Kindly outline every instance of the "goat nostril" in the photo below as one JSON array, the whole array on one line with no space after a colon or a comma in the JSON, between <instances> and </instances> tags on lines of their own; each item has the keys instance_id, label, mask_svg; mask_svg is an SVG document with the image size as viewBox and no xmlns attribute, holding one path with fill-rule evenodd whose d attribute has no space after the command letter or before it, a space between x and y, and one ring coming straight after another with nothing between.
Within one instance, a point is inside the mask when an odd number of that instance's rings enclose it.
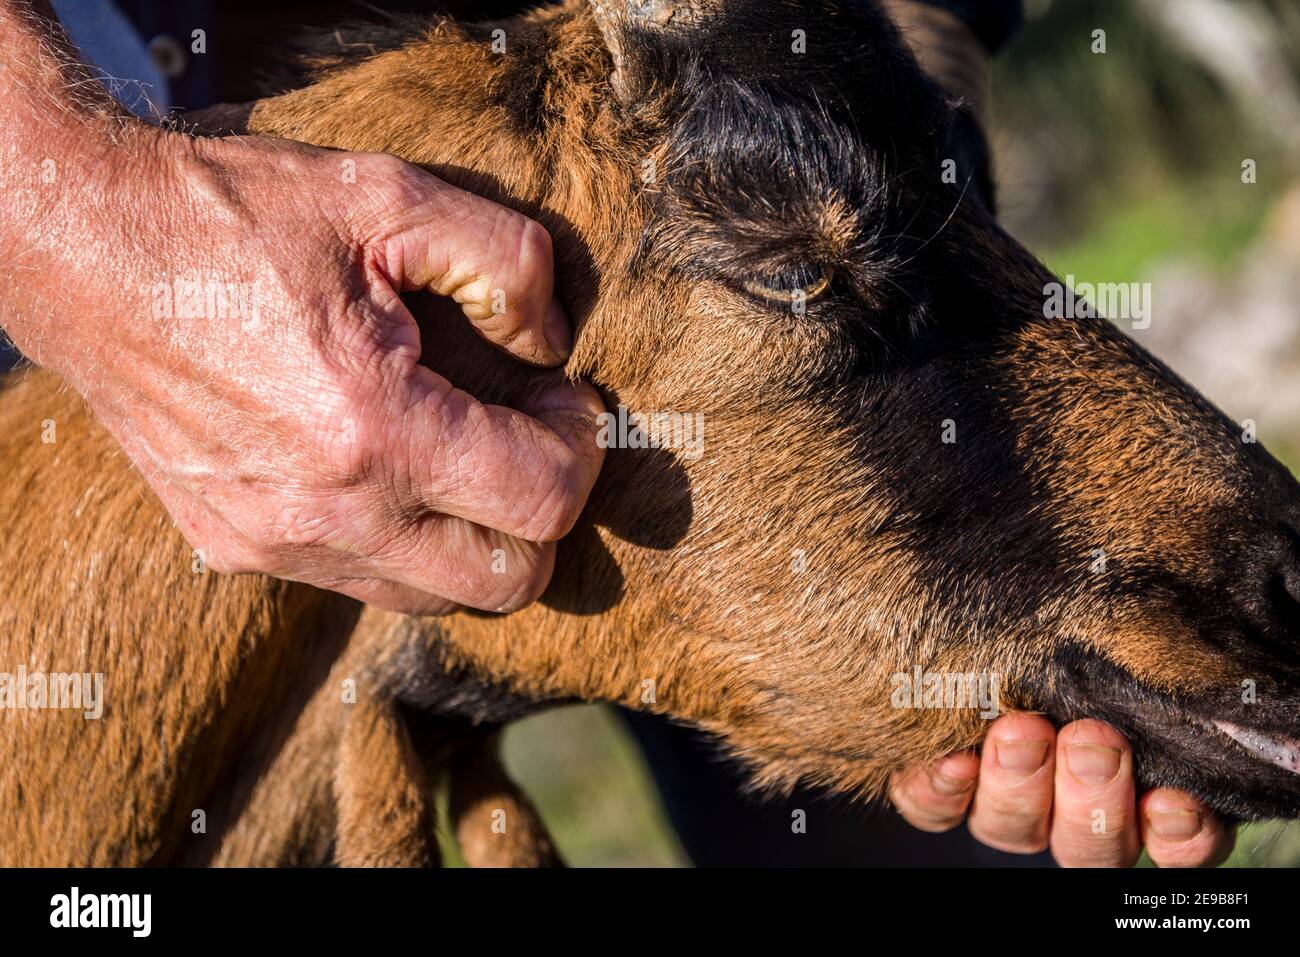
<instances>
[{"instance_id":1,"label":"goat nostril","mask_svg":"<svg viewBox=\"0 0 1300 957\"><path fill-rule=\"evenodd\" d=\"M1289 524L1283 524L1282 527L1284 537L1288 546L1287 554L1292 564L1296 564L1300 563L1300 530L1295 529Z\"/></svg>"},{"instance_id":2,"label":"goat nostril","mask_svg":"<svg viewBox=\"0 0 1300 957\"><path fill-rule=\"evenodd\" d=\"M1291 640L1300 640L1300 569L1292 567L1276 570L1270 576L1268 590L1268 598L1273 619L1280 635Z\"/></svg>"}]
</instances>

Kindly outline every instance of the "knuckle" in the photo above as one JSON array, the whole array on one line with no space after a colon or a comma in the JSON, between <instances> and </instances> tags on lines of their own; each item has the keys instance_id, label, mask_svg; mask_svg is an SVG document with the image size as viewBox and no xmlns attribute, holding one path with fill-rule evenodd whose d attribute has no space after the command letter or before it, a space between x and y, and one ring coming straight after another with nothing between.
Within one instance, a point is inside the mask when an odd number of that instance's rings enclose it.
<instances>
[{"instance_id":1,"label":"knuckle","mask_svg":"<svg viewBox=\"0 0 1300 957\"><path fill-rule=\"evenodd\" d=\"M522 280L528 285L548 283L553 273L553 245L549 232L539 223L518 213L511 213L516 218L518 234L516 266Z\"/></svg>"},{"instance_id":2,"label":"knuckle","mask_svg":"<svg viewBox=\"0 0 1300 957\"><path fill-rule=\"evenodd\" d=\"M1093 821L1060 821L1054 826L1051 842L1053 856L1061 866L1079 867L1128 866L1134 863L1141 852L1133 820L1117 813L1106 822L1104 830L1095 831Z\"/></svg>"},{"instance_id":3,"label":"knuckle","mask_svg":"<svg viewBox=\"0 0 1300 957\"><path fill-rule=\"evenodd\" d=\"M555 469L555 473L539 486L533 496L529 497L530 507L528 516L524 518L519 537L535 542L554 542L567 535L577 523L585 504L585 497L578 491L579 483L572 473L572 467L562 466Z\"/></svg>"},{"instance_id":4,"label":"knuckle","mask_svg":"<svg viewBox=\"0 0 1300 957\"><path fill-rule=\"evenodd\" d=\"M981 843L1000 851L1015 854L1034 854L1048 850L1049 840L1045 827L1040 825L1026 829L1006 828L1000 824L992 826L978 817L971 817L968 828L972 836Z\"/></svg>"},{"instance_id":5,"label":"knuckle","mask_svg":"<svg viewBox=\"0 0 1300 957\"><path fill-rule=\"evenodd\" d=\"M1038 854L1048 850L1049 842L1046 837L1033 837L1015 841L1009 841L1000 846L990 842L990 846L1008 853L1027 855Z\"/></svg>"},{"instance_id":6,"label":"knuckle","mask_svg":"<svg viewBox=\"0 0 1300 957\"><path fill-rule=\"evenodd\" d=\"M339 214L364 235L385 228L404 212L420 207L434 199L442 183L433 176L397 157L387 153L350 153L342 158L352 161L355 179L360 192L350 192Z\"/></svg>"},{"instance_id":7,"label":"knuckle","mask_svg":"<svg viewBox=\"0 0 1300 957\"><path fill-rule=\"evenodd\" d=\"M913 827L928 833L941 833L949 831L958 826L964 819L964 815L932 815L914 807L905 811L900 809L900 813Z\"/></svg>"},{"instance_id":8,"label":"knuckle","mask_svg":"<svg viewBox=\"0 0 1300 957\"><path fill-rule=\"evenodd\" d=\"M400 317L385 311L385 305L367 293L348 301L340 314L330 315L320 330L318 386L337 403L356 395L358 390L386 380L389 374L409 369L419 360L419 333Z\"/></svg>"},{"instance_id":9,"label":"knuckle","mask_svg":"<svg viewBox=\"0 0 1300 957\"><path fill-rule=\"evenodd\" d=\"M252 543L222 542L212 547L205 555L205 563L208 569L217 573L229 575L264 573L269 572L273 566L271 556L267 550Z\"/></svg>"},{"instance_id":10,"label":"knuckle","mask_svg":"<svg viewBox=\"0 0 1300 957\"><path fill-rule=\"evenodd\" d=\"M427 191L418 170L405 161L389 153L366 153L360 165L364 175L372 177L384 197L394 204L408 205L420 200Z\"/></svg>"},{"instance_id":11,"label":"knuckle","mask_svg":"<svg viewBox=\"0 0 1300 957\"><path fill-rule=\"evenodd\" d=\"M383 459L385 451L383 430L359 404L347 401L337 401L323 411L315 425L315 436L319 451L329 473L346 485L358 484L374 474L377 463Z\"/></svg>"},{"instance_id":12,"label":"knuckle","mask_svg":"<svg viewBox=\"0 0 1300 957\"><path fill-rule=\"evenodd\" d=\"M1073 841L1058 845L1054 843L1051 849L1054 860L1062 867L1083 868L1130 866L1136 858L1135 854L1131 855L1118 843L1107 842L1096 845L1081 844Z\"/></svg>"},{"instance_id":13,"label":"knuckle","mask_svg":"<svg viewBox=\"0 0 1300 957\"><path fill-rule=\"evenodd\" d=\"M492 311L479 323L481 331L500 347L510 348L530 331L516 303L514 308L508 308L504 312Z\"/></svg>"},{"instance_id":14,"label":"knuckle","mask_svg":"<svg viewBox=\"0 0 1300 957\"><path fill-rule=\"evenodd\" d=\"M998 804L991 807L986 799L984 806L970 818L970 831L978 840L992 847L1012 853L1037 853L1047 848L1049 839L1049 817L1047 811L1034 807L1026 808Z\"/></svg>"},{"instance_id":15,"label":"knuckle","mask_svg":"<svg viewBox=\"0 0 1300 957\"><path fill-rule=\"evenodd\" d=\"M497 610L509 612L517 611L537 601L543 594L549 581L549 571L542 573L535 568L531 573L520 579L512 590L495 603Z\"/></svg>"},{"instance_id":16,"label":"knuckle","mask_svg":"<svg viewBox=\"0 0 1300 957\"><path fill-rule=\"evenodd\" d=\"M549 583L552 569L552 562L546 550L526 546L507 548L506 552L510 555L510 574L496 584L490 599L493 609L499 611L516 611L531 604L541 597ZM502 579L502 575L492 577Z\"/></svg>"},{"instance_id":17,"label":"knuckle","mask_svg":"<svg viewBox=\"0 0 1300 957\"><path fill-rule=\"evenodd\" d=\"M1152 862L1156 866L1162 868L1194 868L1206 866L1210 864L1212 856L1205 848L1190 850L1184 848L1148 847Z\"/></svg>"}]
</instances>

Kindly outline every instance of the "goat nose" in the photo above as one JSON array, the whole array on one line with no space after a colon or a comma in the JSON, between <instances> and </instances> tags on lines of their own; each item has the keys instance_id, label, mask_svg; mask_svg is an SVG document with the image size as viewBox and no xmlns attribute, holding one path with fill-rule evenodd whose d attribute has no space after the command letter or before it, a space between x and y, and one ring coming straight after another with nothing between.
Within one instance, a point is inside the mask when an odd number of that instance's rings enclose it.
<instances>
[{"instance_id":1,"label":"goat nose","mask_svg":"<svg viewBox=\"0 0 1300 957\"><path fill-rule=\"evenodd\" d=\"M1300 564L1292 563L1275 569L1268 577L1267 590L1268 610L1279 635L1300 645Z\"/></svg>"},{"instance_id":2,"label":"goat nose","mask_svg":"<svg viewBox=\"0 0 1300 957\"><path fill-rule=\"evenodd\" d=\"M1246 625L1268 643L1300 650L1300 534L1284 523L1280 528L1260 532L1251 538L1229 567L1232 569L1229 590Z\"/></svg>"},{"instance_id":3,"label":"goat nose","mask_svg":"<svg viewBox=\"0 0 1300 957\"><path fill-rule=\"evenodd\" d=\"M1275 548L1262 547L1260 557L1251 577L1255 580L1251 589L1257 597L1254 602L1248 602L1247 612L1274 642L1295 654L1300 655L1300 533L1285 525Z\"/></svg>"}]
</instances>

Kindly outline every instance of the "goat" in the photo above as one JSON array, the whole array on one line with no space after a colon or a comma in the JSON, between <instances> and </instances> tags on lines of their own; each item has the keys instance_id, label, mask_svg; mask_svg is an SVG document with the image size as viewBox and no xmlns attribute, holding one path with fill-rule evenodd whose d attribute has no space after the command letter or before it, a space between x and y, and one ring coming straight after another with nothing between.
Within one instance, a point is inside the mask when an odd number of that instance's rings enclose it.
<instances>
[{"instance_id":1,"label":"goat","mask_svg":"<svg viewBox=\"0 0 1300 957\"><path fill-rule=\"evenodd\" d=\"M449 775L457 833L472 864L553 864L557 857L532 809L492 757L499 726L548 703L599 700L657 712L716 733L769 790L807 783L870 798L894 770L978 743L986 722L976 709L896 707L893 675L912 673L997 675L1002 707L1109 720L1134 743L1140 785L1185 788L1231 818L1300 815L1293 736L1300 710L1300 489L1282 466L1175 375L1101 317L1044 315L1052 274L941 174L943 132L961 113L922 73L875 5L766 0L624 3L571 0L499 23L405 20L341 35L340 53L317 50L308 85L199 119L212 132L245 131L356 151L387 151L540 220L555 239L558 291L579 329L565 372L523 371L480 342L447 302L413 295L428 366L487 401L509 404L552 374L589 378L615 407L703 414L707 445L696 459L656 446L613 448L578 528L561 544L552 583L540 603L516 614L408 618L266 576L196 573L190 548L82 402L42 369L11 374L0 396L1 660L107 674L103 719L62 712L0 714L0 805L6 809L0 864L433 864L433 779ZM38 425L56 420L59 441L41 444Z\"/></svg>"}]
</instances>

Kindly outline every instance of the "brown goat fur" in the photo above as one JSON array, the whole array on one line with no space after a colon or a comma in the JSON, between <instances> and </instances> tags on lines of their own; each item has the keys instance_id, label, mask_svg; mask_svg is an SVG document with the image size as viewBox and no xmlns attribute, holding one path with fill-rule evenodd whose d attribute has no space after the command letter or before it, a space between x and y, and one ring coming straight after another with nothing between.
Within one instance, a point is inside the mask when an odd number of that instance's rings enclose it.
<instances>
[{"instance_id":1,"label":"brown goat fur","mask_svg":"<svg viewBox=\"0 0 1300 957\"><path fill-rule=\"evenodd\" d=\"M394 702L368 699L352 708L344 721L335 770L335 799L337 811L337 845L334 858L343 866L400 867L428 867L439 861L434 820L434 792Z\"/></svg>"},{"instance_id":2,"label":"brown goat fur","mask_svg":"<svg viewBox=\"0 0 1300 957\"><path fill-rule=\"evenodd\" d=\"M6 834L0 844L0 865L139 864L168 859L191 836L192 810L214 811L206 798L224 785L237 759L254 764L280 749L284 733L346 641L357 614L354 603L266 579L196 573L196 558L110 437L91 418L81 400L43 371L12 373L0 403L4 472L0 502L7 523L2 545L0 626L5 660L47 672L104 672L104 715L88 721L78 711L0 711L0 751L9 757L0 778L0 806L6 807ZM40 441L46 419L55 423L55 442ZM279 686L283 674L295 675L291 688Z\"/></svg>"},{"instance_id":3,"label":"brown goat fur","mask_svg":"<svg viewBox=\"0 0 1300 957\"><path fill-rule=\"evenodd\" d=\"M5 660L108 673L105 718L0 713L0 752L19 756L0 776L0 798L16 828L0 841L0 863L429 863L427 788L442 768L478 768L455 793L465 852L486 862L549 859L549 844L465 718L492 727L547 701L607 701L666 714L718 734L770 789L806 782L861 795L878 794L891 771L978 743L987 722L974 709L893 707L892 679L911 670L1001 675L1001 707L1108 718L1133 739L1144 783L1188 787L1228 814L1300 814L1295 776L1236 753L1205 725L1214 716L1282 732L1295 727L1299 678L1293 636L1251 588L1292 555L1280 528L1300 511L1291 477L1171 373L1101 318L1043 318L1044 289L1054 278L976 206L939 182L935 137L953 108L924 81L878 13L753 0L725 6L714 31L602 21L576 1L506 22L507 53L492 52L489 26L400 23L348 36L340 55L319 54L315 83L254 104L245 129L347 150L390 152L539 219L555 238L558 292L580 329L566 374L595 381L612 406L704 414L707 452L695 461L666 448L613 448L581 523L561 545L553 583L540 603L510 616L470 614L425 621L365 609L311 589L254 576L195 574L192 552L87 409L44 371L17 374L0 400L0 512L7 524L0 562ZM509 404L550 373L525 373L481 343L446 303L413 297L429 366L483 399ZM745 293L746 278L779 275L810 260L832 264L840 291L798 316ZM835 54L780 72L791 24ZM520 846L491 845L481 815L500 807L520 823ZM1237 700L1242 680L1255 681L1265 706L1246 712ZM732 185L766 177L770 201ZM57 443L39 443L44 419L58 423ZM188 826L195 808L207 809L207 834ZM214 112L201 122L217 127L243 112Z\"/></svg>"},{"instance_id":4,"label":"brown goat fur","mask_svg":"<svg viewBox=\"0 0 1300 957\"><path fill-rule=\"evenodd\" d=\"M497 736L493 735L469 753L465 761L452 769L450 807L457 843L466 862L472 867L555 867L561 865L561 860L535 808L506 772L497 753Z\"/></svg>"}]
</instances>

